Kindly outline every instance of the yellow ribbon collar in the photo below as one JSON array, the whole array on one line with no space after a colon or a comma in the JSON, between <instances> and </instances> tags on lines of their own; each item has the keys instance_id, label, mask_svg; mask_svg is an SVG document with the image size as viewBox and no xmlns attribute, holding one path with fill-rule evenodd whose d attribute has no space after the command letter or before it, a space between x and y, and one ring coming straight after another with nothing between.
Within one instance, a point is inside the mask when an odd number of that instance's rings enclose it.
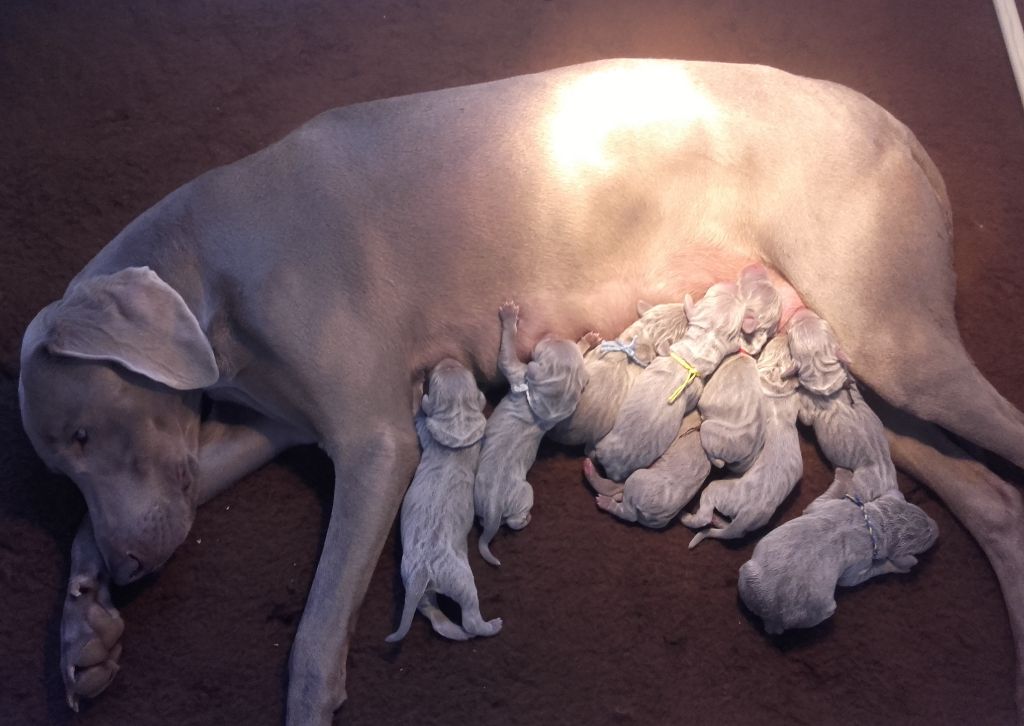
<instances>
[{"instance_id":1,"label":"yellow ribbon collar","mask_svg":"<svg viewBox=\"0 0 1024 726\"><path fill-rule=\"evenodd\" d=\"M672 404L678 399L689 384L694 380L700 376L699 371L690 363L680 355L674 351L670 351L670 357L687 371L687 376L681 385L672 391L667 400L667 404Z\"/></svg>"}]
</instances>

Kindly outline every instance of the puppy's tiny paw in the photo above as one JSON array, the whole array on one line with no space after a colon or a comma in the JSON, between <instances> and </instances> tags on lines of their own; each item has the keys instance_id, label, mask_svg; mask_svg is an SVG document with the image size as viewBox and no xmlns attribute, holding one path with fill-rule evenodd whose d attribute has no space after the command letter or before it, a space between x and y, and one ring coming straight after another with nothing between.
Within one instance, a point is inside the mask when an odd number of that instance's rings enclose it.
<instances>
[{"instance_id":1,"label":"puppy's tiny paw","mask_svg":"<svg viewBox=\"0 0 1024 726\"><path fill-rule=\"evenodd\" d=\"M514 322L518 320L519 312L519 306L510 300L508 300L499 308L499 315L502 321L510 321Z\"/></svg>"}]
</instances>

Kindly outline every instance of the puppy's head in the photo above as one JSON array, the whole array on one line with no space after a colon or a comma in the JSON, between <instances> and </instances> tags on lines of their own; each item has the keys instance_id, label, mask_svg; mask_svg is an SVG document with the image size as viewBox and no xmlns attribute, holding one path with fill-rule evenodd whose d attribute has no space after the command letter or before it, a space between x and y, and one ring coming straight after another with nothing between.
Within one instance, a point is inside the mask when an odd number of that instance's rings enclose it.
<instances>
[{"instance_id":1,"label":"puppy's head","mask_svg":"<svg viewBox=\"0 0 1024 726\"><path fill-rule=\"evenodd\" d=\"M641 317L620 334L620 339L627 342L635 337L637 357L646 365L653 361L656 356L668 355L670 346L682 338L687 326L687 318L684 303L667 303L648 307L639 302L638 309Z\"/></svg>"},{"instance_id":2,"label":"puppy's head","mask_svg":"<svg viewBox=\"0 0 1024 726\"><path fill-rule=\"evenodd\" d=\"M848 369L849 360L843 352L832 328L829 323L808 309L802 309L794 314L787 327L790 351L793 358L797 365L800 385L812 393L819 395L830 395L848 385L851 380Z\"/></svg>"},{"instance_id":3,"label":"puppy's head","mask_svg":"<svg viewBox=\"0 0 1024 726\"><path fill-rule=\"evenodd\" d=\"M880 497L871 503L880 512L882 535L889 560L898 571L907 571L917 562L916 556L930 549L938 538L938 526L925 512L915 505L906 501L902 494L894 492Z\"/></svg>"},{"instance_id":4,"label":"puppy's head","mask_svg":"<svg viewBox=\"0 0 1024 726\"><path fill-rule=\"evenodd\" d=\"M421 404L426 420L426 427L433 439L442 445L451 448L466 447L479 441L483 435L486 424L483 409L486 401L483 393L479 390L471 373L455 359L444 359L433 368L429 380L428 392L422 398Z\"/></svg>"},{"instance_id":5,"label":"puppy's head","mask_svg":"<svg viewBox=\"0 0 1024 726\"><path fill-rule=\"evenodd\" d=\"M746 266L741 272L738 281L738 296L744 307L742 328L743 348L752 355L757 355L769 339L777 331L782 309L781 300L770 280L766 269L760 264Z\"/></svg>"},{"instance_id":6,"label":"puppy's head","mask_svg":"<svg viewBox=\"0 0 1024 726\"><path fill-rule=\"evenodd\" d=\"M547 338L540 341L534 348L531 362L527 366L526 378L528 403L533 412L544 425L553 425L571 415L577 406L581 394L588 380L582 355L575 344L565 339Z\"/></svg>"},{"instance_id":7,"label":"puppy's head","mask_svg":"<svg viewBox=\"0 0 1024 726\"><path fill-rule=\"evenodd\" d=\"M787 336L783 334L770 339L763 349L757 361L757 368L761 383L763 389L775 395L782 395L794 392L798 385L797 366L791 355Z\"/></svg>"},{"instance_id":8,"label":"puppy's head","mask_svg":"<svg viewBox=\"0 0 1024 726\"><path fill-rule=\"evenodd\" d=\"M86 279L70 288L64 298L41 311L29 326L23 339L19 393L23 425L37 453L51 469L64 473L75 482L86 499L98 546L116 583L130 582L162 565L185 538L194 518L197 496L200 390L219 378L213 350L181 297L148 268L129 268L113 274Z\"/></svg>"}]
</instances>

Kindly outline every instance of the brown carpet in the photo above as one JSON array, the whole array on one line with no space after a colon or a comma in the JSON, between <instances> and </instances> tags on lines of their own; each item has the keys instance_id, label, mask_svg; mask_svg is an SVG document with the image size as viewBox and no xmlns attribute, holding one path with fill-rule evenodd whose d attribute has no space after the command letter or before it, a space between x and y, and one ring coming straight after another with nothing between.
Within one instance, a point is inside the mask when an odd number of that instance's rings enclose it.
<instances>
[{"instance_id":1,"label":"brown carpet","mask_svg":"<svg viewBox=\"0 0 1024 726\"><path fill-rule=\"evenodd\" d=\"M326 107L479 81L610 56L655 56L763 63L847 84L880 102L914 129L946 177L955 210L958 314L966 346L987 376L1019 407L1024 407L1021 366L1024 263L1024 119L992 7L981 0L823 2L819 0L624 1L528 0L331 2L322 0L128 2L8 0L0 5L0 637L0 722L12 724L278 724L282 721L287 655L311 577L331 495L331 465L313 449L295 451L243 481L200 512L191 537L159 575L116 595L127 623L121 672L111 688L76 717L65 707L58 667L58 631L70 540L84 506L70 482L47 474L21 432L15 394L21 331L39 308L60 296L72 275L132 218L189 178L262 147ZM580 479L578 452L545 448L532 476L538 499L530 528L494 542L505 566L491 569L472 554L485 617L503 616L506 627L497 638L452 644L435 637L421 618L400 648L382 642L396 621L400 596L394 540L388 543L373 580L350 657L349 700L337 720L346 724L1009 724L1014 719L1010 633L998 586L979 549L939 502L908 478L900 486L941 525L941 541L911 576L883 578L841 593L835 618L812 630L769 639L737 603L736 575L757 537L728 545L710 541L691 553L685 528L650 532L600 515ZM776 521L793 517L826 484L826 470L809 444L807 475Z\"/></svg>"}]
</instances>

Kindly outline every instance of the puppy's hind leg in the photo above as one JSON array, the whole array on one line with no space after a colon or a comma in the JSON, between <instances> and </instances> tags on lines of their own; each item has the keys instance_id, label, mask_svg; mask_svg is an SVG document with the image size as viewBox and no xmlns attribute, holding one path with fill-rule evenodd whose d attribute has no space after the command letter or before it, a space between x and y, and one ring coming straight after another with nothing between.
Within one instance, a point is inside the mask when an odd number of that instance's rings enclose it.
<instances>
[{"instance_id":1,"label":"puppy's hind leg","mask_svg":"<svg viewBox=\"0 0 1024 726\"><path fill-rule=\"evenodd\" d=\"M460 605L462 613L462 629L471 636L494 636L501 630L503 622L500 617L485 621L480 613L478 595L473 574L468 562L461 558L453 558L446 573L438 575L440 592L450 597Z\"/></svg>"},{"instance_id":2,"label":"puppy's hind leg","mask_svg":"<svg viewBox=\"0 0 1024 726\"><path fill-rule=\"evenodd\" d=\"M585 477L592 488L601 495L614 498L619 498L623 490L623 485L610 479L601 476L597 471L592 459L586 457L583 462L583 472Z\"/></svg>"},{"instance_id":3,"label":"puppy's hind leg","mask_svg":"<svg viewBox=\"0 0 1024 726\"><path fill-rule=\"evenodd\" d=\"M434 631L448 639L458 641L464 641L472 636L448 618L439 607L435 593L427 591L419 602L419 611L429 620Z\"/></svg>"},{"instance_id":4,"label":"puppy's hind leg","mask_svg":"<svg viewBox=\"0 0 1024 726\"><path fill-rule=\"evenodd\" d=\"M988 558L998 579L1004 598L1014 641L1017 661L1016 694L1018 713L1024 713L1024 583L1024 499L1017 488L996 475L953 443L939 428L887 406L871 401L885 424L894 461L902 469L930 487L943 501L977 541Z\"/></svg>"}]
</instances>

